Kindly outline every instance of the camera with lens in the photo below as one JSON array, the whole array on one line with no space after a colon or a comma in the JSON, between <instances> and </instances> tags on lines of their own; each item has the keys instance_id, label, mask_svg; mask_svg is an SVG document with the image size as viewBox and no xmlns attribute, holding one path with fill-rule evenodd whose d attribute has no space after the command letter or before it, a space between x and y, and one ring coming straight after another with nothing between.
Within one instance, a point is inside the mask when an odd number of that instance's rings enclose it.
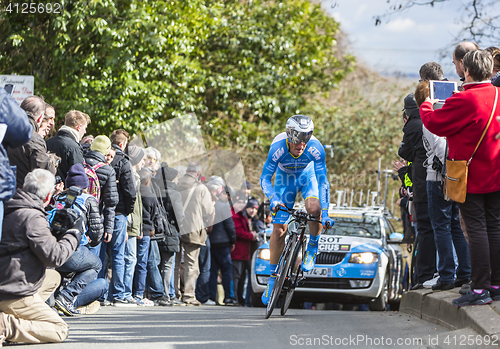
<instances>
[{"instance_id":1,"label":"camera with lens","mask_svg":"<svg viewBox=\"0 0 500 349\"><path fill-rule=\"evenodd\" d=\"M65 192L66 196L64 200L64 208L57 210L54 215L53 219L51 223L51 231L53 235L57 238L57 240L61 239L68 230L74 228L80 230L78 226L77 227L77 222L80 218L80 213L76 210L72 208L74 204L77 197L82 194L82 189L76 186L72 186Z\"/></svg>"}]
</instances>

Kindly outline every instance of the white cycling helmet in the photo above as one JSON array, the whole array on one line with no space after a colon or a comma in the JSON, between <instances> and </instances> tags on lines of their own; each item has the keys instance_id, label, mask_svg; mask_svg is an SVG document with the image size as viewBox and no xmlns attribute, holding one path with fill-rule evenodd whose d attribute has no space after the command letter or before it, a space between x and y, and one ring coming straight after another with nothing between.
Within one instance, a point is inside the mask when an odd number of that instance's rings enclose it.
<instances>
[{"instance_id":1,"label":"white cycling helmet","mask_svg":"<svg viewBox=\"0 0 500 349\"><path fill-rule=\"evenodd\" d=\"M311 137L314 130L314 125L312 120L308 117L304 115L292 115L288 120L286 124L286 130L287 138L290 143L297 144L302 142L306 144Z\"/></svg>"}]
</instances>

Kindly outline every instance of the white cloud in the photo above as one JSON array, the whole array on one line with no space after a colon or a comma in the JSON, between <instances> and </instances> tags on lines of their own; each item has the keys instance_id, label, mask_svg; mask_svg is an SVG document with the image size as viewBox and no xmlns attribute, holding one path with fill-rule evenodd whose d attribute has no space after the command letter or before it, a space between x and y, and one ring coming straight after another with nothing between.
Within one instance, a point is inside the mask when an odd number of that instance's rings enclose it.
<instances>
[{"instance_id":1,"label":"white cloud","mask_svg":"<svg viewBox=\"0 0 500 349\"><path fill-rule=\"evenodd\" d=\"M413 20L409 18L398 18L394 20L393 20L388 23L383 25L384 26L386 31L395 33L409 31L413 30L416 26L416 22Z\"/></svg>"}]
</instances>

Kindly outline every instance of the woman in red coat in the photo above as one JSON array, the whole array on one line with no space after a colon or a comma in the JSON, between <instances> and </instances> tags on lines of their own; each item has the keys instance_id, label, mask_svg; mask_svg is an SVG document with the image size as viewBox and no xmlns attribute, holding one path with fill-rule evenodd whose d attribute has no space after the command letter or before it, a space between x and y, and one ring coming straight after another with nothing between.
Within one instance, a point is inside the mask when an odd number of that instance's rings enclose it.
<instances>
[{"instance_id":1,"label":"woman in red coat","mask_svg":"<svg viewBox=\"0 0 500 349\"><path fill-rule=\"evenodd\" d=\"M232 217L234 223L236 234L236 241L233 249L231 253L231 256L233 267L232 271L233 275L233 289L237 295L237 298L240 305L244 305L245 304L243 296L243 285L239 287L240 280L244 282L245 276L245 271L246 265L250 259L250 243L257 239L257 234L251 231L248 223L248 219L243 215L243 211L246 206L246 199L244 193L238 191L235 201L233 202Z\"/></svg>"},{"instance_id":2,"label":"woman in red coat","mask_svg":"<svg viewBox=\"0 0 500 349\"><path fill-rule=\"evenodd\" d=\"M500 141L494 137L500 132L500 123L493 118L487 132L469 166L466 201L458 205L465 223L469 238L469 247L472 271L472 290L460 298L453 300L453 305L460 306L491 303L492 299L500 300ZM468 52L463 59L465 75L464 91L455 94L447 99L442 109L433 110L433 103L429 98L421 105L420 113L424 126L435 135L447 137L449 150L447 159L462 160L469 160L492 114L498 88L492 85L489 79L493 65L491 53L481 50ZM495 116L500 114L500 100L496 105Z\"/></svg>"}]
</instances>

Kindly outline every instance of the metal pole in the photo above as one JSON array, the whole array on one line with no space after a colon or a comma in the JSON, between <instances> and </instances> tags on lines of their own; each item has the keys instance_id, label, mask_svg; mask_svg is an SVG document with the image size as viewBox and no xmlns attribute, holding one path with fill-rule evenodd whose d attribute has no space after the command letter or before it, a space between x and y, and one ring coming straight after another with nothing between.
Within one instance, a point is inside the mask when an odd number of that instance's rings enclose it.
<instances>
[{"instance_id":1,"label":"metal pole","mask_svg":"<svg viewBox=\"0 0 500 349\"><path fill-rule=\"evenodd\" d=\"M387 199L388 183L388 168L386 165L385 176L385 185L384 202L384 208L388 207L387 206Z\"/></svg>"}]
</instances>

